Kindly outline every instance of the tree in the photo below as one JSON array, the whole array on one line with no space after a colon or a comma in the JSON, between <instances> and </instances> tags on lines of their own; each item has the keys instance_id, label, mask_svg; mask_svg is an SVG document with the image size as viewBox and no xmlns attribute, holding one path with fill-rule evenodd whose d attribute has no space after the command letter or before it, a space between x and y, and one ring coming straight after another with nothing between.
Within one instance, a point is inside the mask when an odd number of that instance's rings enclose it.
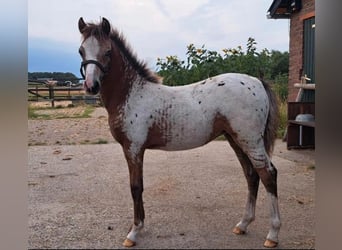
<instances>
[{"instance_id":1,"label":"tree","mask_svg":"<svg viewBox=\"0 0 342 250\"><path fill-rule=\"evenodd\" d=\"M185 61L179 59L176 55L168 56L164 59L160 58L157 59L157 73L164 78L164 84L169 85L184 85L211 77L219 74L231 72L244 73L270 81L274 83L276 91L280 91L279 95L282 99L287 98L287 85L288 71L289 53L272 50L271 52L266 48L258 52L256 47L257 43L254 38L249 37L247 43L245 53L241 45L236 48L222 49L223 54L206 49L204 44L200 48L196 48L193 43L188 45L186 55L187 57Z\"/></svg>"}]
</instances>

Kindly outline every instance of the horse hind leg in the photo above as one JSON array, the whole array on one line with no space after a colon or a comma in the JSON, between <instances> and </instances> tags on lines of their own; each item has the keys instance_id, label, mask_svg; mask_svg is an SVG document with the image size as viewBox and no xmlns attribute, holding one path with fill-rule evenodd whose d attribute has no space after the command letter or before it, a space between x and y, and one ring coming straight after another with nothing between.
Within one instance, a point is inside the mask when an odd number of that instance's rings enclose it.
<instances>
[{"instance_id":1,"label":"horse hind leg","mask_svg":"<svg viewBox=\"0 0 342 250\"><path fill-rule=\"evenodd\" d=\"M244 214L242 218L233 229L233 233L238 234L245 234L250 223L252 223L255 219L255 211L257 196L259 185L259 181L260 179L251 162L248 157L241 149L232 139L227 133L225 136L234 150L243 169L244 174L246 178L248 186L248 192L247 201Z\"/></svg>"},{"instance_id":2,"label":"horse hind leg","mask_svg":"<svg viewBox=\"0 0 342 250\"><path fill-rule=\"evenodd\" d=\"M267 161L269 162L266 167L260 168L255 168L262 182L265 187L269 197L270 203L271 225L271 227L265 241L264 246L267 247L276 247L278 243L278 236L281 225L279 209L278 205L277 184L277 171L271 161Z\"/></svg>"},{"instance_id":3,"label":"horse hind leg","mask_svg":"<svg viewBox=\"0 0 342 250\"><path fill-rule=\"evenodd\" d=\"M245 213L241 221L236 226L233 231L235 234L242 234L246 232L247 226L255 219L255 208L259 182L260 178L268 194L270 202L271 226L264 245L266 247L276 247L278 243L278 236L281 224L278 204L277 185L277 170L269 159L264 148L263 143L256 148L263 149L258 152L251 150L246 154L232 139L229 135L225 135L234 150L243 168L247 180L249 192L246 207Z\"/></svg>"},{"instance_id":4,"label":"horse hind leg","mask_svg":"<svg viewBox=\"0 0 342 250\"><path fill-rule=\"evenodd\" d=\"M263 143L261 143L254 148L259 150L249 150L248 154L251 161L256 172L260 178L265 188L269 198L270 206L270 210L271 224L270 229L266 238L264 245L266 247L276 247L278 243L278 236L281 225L279 209L278 205L277 182L277 171L275 167L269 158L265 151Z\"/></svg>"}]
</instances>

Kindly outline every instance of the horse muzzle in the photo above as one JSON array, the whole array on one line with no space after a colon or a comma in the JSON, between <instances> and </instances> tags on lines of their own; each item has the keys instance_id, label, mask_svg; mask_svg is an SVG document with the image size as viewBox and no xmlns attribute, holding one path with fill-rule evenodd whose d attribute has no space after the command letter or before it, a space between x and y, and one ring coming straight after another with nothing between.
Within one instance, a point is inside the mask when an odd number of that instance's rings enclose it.
<instances>
[{"instance_id":1,"label":"horse muzzle","mask_svg":"<svg viewBox=\"0 0 342 250\"><path fill-rule=\"evenodd\" d=\"M95 95L99 92L100 88L100 83L98 81L94 81L92 85L92 86L89 87L87 83L87 81L85 81L83 85L84 88L87 94Z\"/></svg>"},{"instance_id":2,"label":"horse muzzle","mask_svg":"<svg viewBox=\"0 0 342 250\"><path fill-rule=\"evenodd\" d=\"M84 88L88 94L92 94L95 95L99 92L100 88L100 84L99 80L94 79L90 80L89 79L88 80L89 74L87 78L85 73L86 69L86 66L89 64L93 64L97 66L101 71L103 75L99 78L102 79L104 75L108 73L108 67L103 66L102 64L95 60L86 60L81 63L80 72L82 76L85 80L84 84Z\"/></svg>"}]
</instances>

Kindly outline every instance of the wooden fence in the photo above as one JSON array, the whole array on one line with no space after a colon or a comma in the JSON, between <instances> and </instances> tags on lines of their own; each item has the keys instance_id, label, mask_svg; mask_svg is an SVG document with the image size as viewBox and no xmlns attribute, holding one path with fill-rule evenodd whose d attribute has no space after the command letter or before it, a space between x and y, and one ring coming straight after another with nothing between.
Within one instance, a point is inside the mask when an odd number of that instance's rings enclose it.
<instances>
[{"instance_id":1,"label":"wooden fence","mask_svg":"<svg viewBox=\"0 0 342 250\"><path fill-rule=\"evenodd\" d=\"M55 101L72 101L72 103L78 103L83 102L89 104L96 104L101 102L99 96L94 96L86 95L84 89L81 87L69 87L47 86L49 85L44 86L38 85L34 86L29 84L28 87L28 101L35 102L43 101L47 101L51 102L51 106L55 108Z\"/></svg>"}]
</instances>

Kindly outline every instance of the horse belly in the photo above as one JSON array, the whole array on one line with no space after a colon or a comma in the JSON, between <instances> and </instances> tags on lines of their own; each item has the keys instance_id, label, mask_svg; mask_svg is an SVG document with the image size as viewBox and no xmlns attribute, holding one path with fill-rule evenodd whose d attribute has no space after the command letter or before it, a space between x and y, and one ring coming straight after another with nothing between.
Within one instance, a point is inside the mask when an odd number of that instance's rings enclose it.
<instances>
[{"instance_id":1,"label":"horse belly","mask_svg":"<svg viewBox=\"0 0 342 250\"><path fill-rule=\"evenodd\" d=\"M204 137L200 138L198 137L196 138L185 138L177 140L178 139L174 138L169 141L168 141L166 145L161 147L157 147L156 149L160 149L168 151L172 151L185 150L196 148L204 145L209 141Z\"/></svg>"},{"instance_id":2,"label":"horse belly","mask_svg":"<svg viewBox=\"0 0 342 250\"><path fill-rule=\"evenodd\" d=\"M206 120L200 121L197 118L196 121L191 120L186 117L183 118L177 119L173 122L171 121L169 125L164 132L165 141L166 141L165 145L159 148L159 149L171 151L192 149L203 145L207 143L210 137L212 128L211 124Z\"/></svg>"}]
</instances>

